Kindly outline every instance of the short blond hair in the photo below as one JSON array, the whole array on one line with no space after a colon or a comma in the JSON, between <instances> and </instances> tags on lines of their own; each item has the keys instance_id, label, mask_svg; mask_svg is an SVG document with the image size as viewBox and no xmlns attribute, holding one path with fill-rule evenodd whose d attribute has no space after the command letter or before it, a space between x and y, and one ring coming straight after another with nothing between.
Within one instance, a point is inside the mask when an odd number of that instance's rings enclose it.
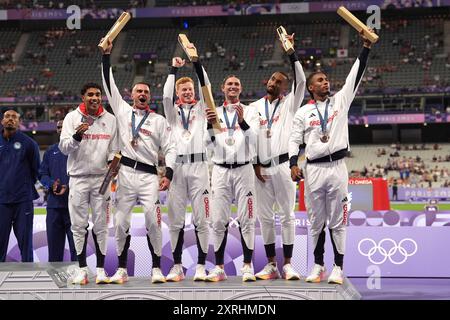
<instances>
[{"instance_id":1,"label":"short blond hair","mask_svg":"<svg viewBox=\"0 0 450 320\"><path fill-rule=\"evenodd\" d=\"M182 77L178 79L175 84L176 89L178 90L179 85L180 85L190 82L194 85L194 82L192 78L188 77Z\"/></svg>"}]
</instances>

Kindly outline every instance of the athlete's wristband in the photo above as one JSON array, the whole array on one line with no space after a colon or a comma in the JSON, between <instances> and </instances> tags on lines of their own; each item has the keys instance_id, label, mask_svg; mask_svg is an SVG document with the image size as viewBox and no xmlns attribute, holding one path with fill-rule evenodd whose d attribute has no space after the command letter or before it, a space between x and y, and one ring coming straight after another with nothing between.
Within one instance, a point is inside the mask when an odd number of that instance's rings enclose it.
<instances>
[{"instance_id":1,"label":"athlete's wristband","mask_svg":"<svg viewBox=\"0 0 450 320\"><path fill-rule=\"evenodd\" d=\"M298 165L298 156L292 156L289 161L290 161L290 165L289 167L291 168Z\"/></svg>"},{"instance_id":2,"label":"athlete's wristband","mask_svg":"<svg viewBox=\"0 0 450 320\"><path fill-rule=\"evenodd\" d=\"M245 120L245 119L241 122L243 123L239 123L240 128L244 131L248 130L250 127Z\"/></svg>"},{"instance_id":3,"label":"athlete's wristband","mask_svg":"<svg viewBox=\"0 0 450 320\"><path fill-rule=\"evenodd\" d=\"M166 172L165 177L171 181L172 181L173 177L173 169L169 167L166 167Z\"/></svg>"},{"instance_id":4,"label":"athlete's wristband","mask_svg":"<svg viewBox=\"0 0 450 320\"><path fill-rule=\"evenodd\" d=\"M75 133L72 137L76 140L76 141L81 142L83 137L82 134Z\"/></svg>"}]
</instances>

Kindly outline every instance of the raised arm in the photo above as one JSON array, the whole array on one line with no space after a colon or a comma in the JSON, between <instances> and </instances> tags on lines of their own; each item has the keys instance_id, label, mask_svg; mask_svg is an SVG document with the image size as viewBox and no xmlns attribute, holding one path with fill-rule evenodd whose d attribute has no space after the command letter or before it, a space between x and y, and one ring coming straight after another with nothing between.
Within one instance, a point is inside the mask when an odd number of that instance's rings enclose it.
<instances>
[{"instance_id":1,"label":"raised arm","mask_svg":"<svg viewBox=\"0 0 450 320\"><path fill-rule=\"evenodd\" d=\"M198 78L199 82L199 96L201 103L202 108L205 109L207 108L201 88L206 86L210 86L211 84L208 76L204 68L201 64L200 60L193 62L194 68Z\"/></svg>"},{"instance_id":2,"label":"raised arm","mask_svg":"<svg viewBox=\"0 0 450 320\"><path fill-rule=\"evenodd\" d=\"M360 35L364 42L364 45L358 57L352 67L347 77L344 85L340 91L335 94L336 98L342 99L343 105L347 112L350 107L350 105L354 98L356 94L363 75L365 71L367 64L368 57L372 43L361 33Z\"/></svg>"},{"instance_id":3,"label":"raised arm","mask_svg":"<svg viewBox=\"0 0 450 320\"><path fill-rule=\"evenodd\" d=\"M300 62L295 51L294 53L290 54L289 56L291 63L292 68L294 75L294 80L292 85L290 111L294 114L300 106L304 98L305 91L306 85L306 77Z\"/></svg>"},{"instance_id":4,"label":"raised arm","mask_svg":"<svg viewBox=\"0 0 450 320\"><path fill-rule=\"evenodd\" d=\"M112 42L108 39L108 47L104 51L101 47L100 49L102 53L102 76L103 86L107 96L108 100L115 115L118 116L120 109L120 104L122 103L123 99L115 83L113 76L111 65L110 58L112 47Z\"/></svg>"},{"instance_id":5,"label":"raised arm","mask_svg":"<svg viewBox=\"0 0 450 320\"><path fill-rule=\"evenodd\" d=\"M177 112L174 106L174 91L176 79L176 74L179 68L185 65L185 60L175 56L172 60L172 65L171 69L164 86L163 93L163 102L164 112L166 119L170 126L174 126L176 123L176 116Z\"/></svg>"},{"instance_id":6,"label":"raised arm","mask_svg":"<svg viewBox=\"0 0 450 320\"><path fill-rule=\"evenodd\" d=\"M294 52L290 53L289 56L293 73L293 80L291 92L289 93L287 97L289 101L289 107L291 114L295 114L295 113L300 106L304 98L305 91L306 87L306 77L304 73L303 69L299 60L297 54L294 49ZM290 35L285 35L286 40L290 42L293 48L294 46L294 34Z\"/></svg>"}]
</instances>

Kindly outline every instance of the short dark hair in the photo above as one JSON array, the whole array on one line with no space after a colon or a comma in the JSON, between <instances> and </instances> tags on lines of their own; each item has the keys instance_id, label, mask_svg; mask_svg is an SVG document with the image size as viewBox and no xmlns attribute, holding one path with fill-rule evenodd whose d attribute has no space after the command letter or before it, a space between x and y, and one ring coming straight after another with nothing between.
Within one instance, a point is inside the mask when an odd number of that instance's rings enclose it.
<instances>
[{"instance_id":1,"label":"short dark hair","mask_svg":"<svg viewBox=\"0 0 450 320\"><path fill-rule=\"evenodd\" d=\"M93 88L99 89L102 94L102 87L98 84L93 82L89 82L89 83L84 84L80 92L81 92L81 95L84 96L88 89Z\"/></svg>"},{"instance_id":2,"label":"short dark hair","mask_svg":"<svg viewBox=\"0 0 450 320\"><path fill-rule=\"evenodd\" d=\"M310 94L312 99L314 99L313 93L309 90L309 86L311 83L314 76L318 74L322 74L326 75L326 73L324 72L319 70L319 71L312 72L307 78L306 83L306 88L309 93Z\"/></svg>"},{"instance_id":3,"label":"short dark hair","mask_svg":"<svg viewBox=\"0 0 450 320\"><path fill-rule=\"evenodd\" d=\"M150 91L151 85L149 83L145 82L138 82L134 83L131 89L133 89L135 86L140 84L148 86L148 87Z\"/></svg>"},{"instance_id":4,"label":"short dark hair","mask_svg":"<svg viewBox=\"0 0 450 320\"><path fill-rule=\"evenodd\" d=\"M280 73L281 75L285 77L288 82L290 81L290 77L289 76L286 72L280 71L277 71L273 72L271 76L272 76L276 73Z\"/></svg>"},{"instance_id":5,"label":"short dark hair","mask_svg":"<svg viewBox=\"0 0 450 320\"><path fill-rule=\"evenodd\" d=\"M0 109L0 119L3 119L4 114L8 111L14 111L18 114L19 114L20 119L22 117L22 113L20 112L19 111L16 107L12 107L8 106L10 107L6 106L8 107L4 107Z\"/></svg>"},{"instance_id":6,"label":"short dark hair","mask_svg":"<svg viewBox=\"0 0 450 320\"><path fill-rule=\"evenodd\" d=\"M233 74L230 74L228 75L223 79L221 87L222 86L223 88L226 82L229 78L234 77L240 80L241 79L237 76Z\"/></svg>"}]
</instances>

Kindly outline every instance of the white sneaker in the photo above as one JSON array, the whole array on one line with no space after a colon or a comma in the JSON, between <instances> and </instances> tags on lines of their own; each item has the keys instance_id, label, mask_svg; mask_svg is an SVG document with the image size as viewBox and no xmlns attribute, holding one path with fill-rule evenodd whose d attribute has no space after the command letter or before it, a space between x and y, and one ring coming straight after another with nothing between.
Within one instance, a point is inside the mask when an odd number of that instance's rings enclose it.
<instances>
[{"instance_id":1,"label":"white sneaker","mask_svg":"<svg viewBox=\"0 0 450 320\"><path fill-rule=\"evenodd\" d=\"M333 269L328 279L328 283L333 284L337 284L342 285L344 280L344 275L342 270L339 266L335 265L334 265Z\"/></svg>"},{"instance_id":2,"label":"white sneaker","mask_svg":"<svg viewBox=\"0 0 450 320\"><path fill-rule=\"evenodd\" d=\"M73 279L72 280L72 284L80 285L84 285L88 284L88 269L87 267L83 267L78 269Z\"/></svg>"},{"instance_id":3,"label":"white sneaker","mask_svg":"<svg viewBox=\"0 0 450 320\"><path fill-rule=\"evenodd\" d=\"M105 268L97 268L96 271L97 272L96 279L96 284L106 284L111 282L110 279L106 273L104 269Z\"/></svg>"},{"instance_id":4,"label":"white sneaker","mask_svg":"<svg viewBox=\"0 0 450 320\"><path fill-rule=\"evenodd\" d=\"M165 283L166 281L166 279L163 274L160 268L153 268L152 271L152 283Z\"/></svg>"},{"instance_id":5,"label":"white sneaker","mask_svg":"<svg viewBox=\"0 0 450 320\"><path fill-rule=\"evenodd\" d=\"M124 268L118 268L114 275L111 277L110 278L110 283L121 284L122 284L128 281L128 277L127 270Z\"/></svg>"},{"instance_id":6,"label":"white sneaker","mask_svg":"<svg viewBox=\"0 0 450 320\"><path fill-rule=\"evenodd\" d=\"M283 278L287 280L298 280L300 279L300 275L295 271L291 264L285 264L283 267Z\"/></svg>"},{"instance_id":7,"label":"white sneaker","mask_svg":"<svg viewBox=\"0 0 450 320\"><path fill-rule=\"evenodd\" d=\"M262 270L255 275L257 279L262 280L277 279L281 277L276 264L274 263L269 262Z\"/></svg>"},{"instance_id":8,"label":"white sneaker","mask_svg":"<svg viewBox=\"0 0 450 320\"><path fill-rule=\"evenodd\" d=\"M196 269L196 271L193 280L196 281L205 281L207 276L205 266L201 264L197 264Z\"/></svg>"},{"instance_id":9,"label":"white sneaker","mask_svg":"<svg viewBox=\"0 0 450 320\"><path fill-rule=\"evenodd\" d=\"M318 283L325 279L325 271L326 273L325 267L317 264L315 264L311 272L307 278L306 277L306 282Z\"/></svg>"},{"instance_id":10,"label":"white sneaker","mask_svg":"<svg viewBox=\"0 0 450 320\"><path fill-rule=\"evenodd\" d=\"M167 281L174 282L182 281L185 277L183 270L183 268L181 264L174 264L166 278Z\"/></svg>"},{"instance_id":11,"label":"white sneaker","mask_svg":"<svg viewBox=\"0 0 450 320\"><path fill-rule=\"evenodd\" d=\"M249 265L246 265L246 264L241 268L242 276L242 281L245 282L256 281L256 278L254 274L253 268Z\"/></svg>"},{"instance_id":12,"label":"white sneaker","mask_svg":"<svg viewBox=\"0 0 450 320\"><path fill-rule=\"evenodd\" d=\"M222 281L227 279L227 276L225 272L221 267L217 266L215 266L209 273L205 281L210 282L215 282Z\"/></svg>"}]
</instances>

